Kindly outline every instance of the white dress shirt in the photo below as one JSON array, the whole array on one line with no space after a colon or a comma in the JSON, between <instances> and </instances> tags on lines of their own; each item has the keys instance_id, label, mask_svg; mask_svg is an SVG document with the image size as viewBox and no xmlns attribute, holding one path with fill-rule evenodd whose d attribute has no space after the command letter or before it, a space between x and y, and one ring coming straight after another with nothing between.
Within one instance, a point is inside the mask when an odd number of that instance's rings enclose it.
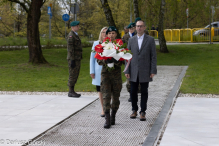
<instances>
[{"instance_id":1,"label":"white dress shirt","mask_svg":"<svg viewBox=\"0 0 219 146\"><path fill-rule=\"evenodd\" d=\"M137 34L138 41L139 51L140 49L143 41L144 35L144 34L142 36L138 36Z\"/></svg>"},{"instance_id":2,"label":"white dress shirt","mask_svg":"<svg viewBox=\"0 0 219 146\"><path fill-rule=\"evenodd\" d=\"M75 34L78 35L78 33L74 31Z\"/></svg>"},{"instance_id":3,"label":"white dress shirt","mask_svg":"<svg viewBox=\"0 0 219 146\"><path fill-rule=\"evenodd\" d=\"M132 37L132 33L129 32L130 37Z\"/></svg>"}]
</instances>

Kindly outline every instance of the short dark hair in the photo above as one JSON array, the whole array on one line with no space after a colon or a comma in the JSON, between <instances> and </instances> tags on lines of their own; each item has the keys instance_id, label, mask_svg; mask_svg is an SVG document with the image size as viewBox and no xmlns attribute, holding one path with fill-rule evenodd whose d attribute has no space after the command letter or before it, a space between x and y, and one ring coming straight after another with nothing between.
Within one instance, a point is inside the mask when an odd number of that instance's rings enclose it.
<instances>
[{"instance_id":1,"label":"short dark hair","mask_svg":"<svg viewBox=\"0 0 219 146\"><path fill-rule=\"evenodd\" d=\"M137 22L143 22L144 26L146 26L145 22L143 20L139 20L135 23L137 24Z\"/></svg>"}]
</instances>

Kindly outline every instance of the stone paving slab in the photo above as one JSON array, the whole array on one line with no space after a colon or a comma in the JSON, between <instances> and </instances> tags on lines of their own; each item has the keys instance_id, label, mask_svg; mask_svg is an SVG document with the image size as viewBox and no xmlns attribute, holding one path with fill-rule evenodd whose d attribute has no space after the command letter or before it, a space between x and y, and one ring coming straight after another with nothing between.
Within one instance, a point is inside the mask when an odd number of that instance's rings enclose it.
<instances>
[{"instance_id":1,"label":"stone paving slab","mask_svg":"<svg viewBox=\"0 0 219 146\"><path fill-rule=\"evenodd\" d=\"M32 139L42 133L71 115L76 112L83 108L98 98L97 96L93 96L83 95L79 98L70 98L66 96L54 95L0 95L0 145L20 146L30 139Z\"/></svg>"},{"instance_id":2,"label":"stone paving slab","mask_svg":"<svg viewBox=\"0 0 219 146\"><path fill-rule=\"evenodd\" d=\"M219 134L219 99L217 98L202 98L182 97L178 97L174 109L167 126L160 144L160 146L218 146Z\"/></svg>"},{"instance_id":3,"label":"stone paving slab","mask_svg":"<svg viewBox=\"0 0 219 146\"><path fill-rule=\"evenodd\" d=\"M80 145L89 146L105 145L108 146L123 146L127 145L134 146L142 145L147 136L163 105L168 95L171 91L179 75L182 71L184 67L182 66L158 66L158 75L154 76L154 81L150 83L149 88L149 94L147 116L147 121L140 121L139 116L135 119L130 119L129 117L131 113L131 104L127 101L129 97L124 84L121 94L120 101L120 107L117 113L116 120L116 125L114 125L109 129L104 129L103 127L105 119L99 116L101 107L98 99L94 102L85 108L78 112L73 115L68 119L39 136L34 138L34 140L39 141L43 141L46 146L82 146ZM34 146L37 144L28 144Z\"/></svg>"}]
</instances>

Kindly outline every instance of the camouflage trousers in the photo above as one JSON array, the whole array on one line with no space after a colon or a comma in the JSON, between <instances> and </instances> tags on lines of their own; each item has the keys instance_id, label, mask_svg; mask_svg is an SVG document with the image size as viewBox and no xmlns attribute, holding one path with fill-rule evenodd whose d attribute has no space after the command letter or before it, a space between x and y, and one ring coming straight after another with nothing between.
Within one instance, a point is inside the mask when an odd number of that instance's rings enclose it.
<instances>
[{"instance_id":1,"label":"camouflage trousers","mask_svg":"<svg viewBox=\"0 0 219 146\"><path fill-rule=\"evenodd\" d=\"M128 92L130 93L131 89L131 85L130 84L129 79L127 79L126 87ZM141 87L139 83L138 89L138 93L141 93Z\"/></svg>"},{"instance_id":2,"label":"camouflage trousers","mask_svg":"<svg viewBox=\"0 0 219 146\"><path fill-rule=\"evenodd\" d=\"M104 112L110 112L110 108L115 111L117 111L119 108L120 102L119 100L120 94L122 87L122 83L121 72L117 74L106 73L102 73L101 76L101 90L103 97L103 108ZM111 104L111 100L112 98L112 102Z\"/></svg>"},{"instance_id":3,"label":"camouflage trousers","mask_svg":"<svg viewBox=\"0 0 219 146\"><path fill-rule=\"evenodd\" d=\"M68 60L69 72L68 86L75 86L76 83L79 75L80 70L81 60L75 60L75 64L77 65L72 69L71 66L71 60Z\"/></svg>"}]
</instances>

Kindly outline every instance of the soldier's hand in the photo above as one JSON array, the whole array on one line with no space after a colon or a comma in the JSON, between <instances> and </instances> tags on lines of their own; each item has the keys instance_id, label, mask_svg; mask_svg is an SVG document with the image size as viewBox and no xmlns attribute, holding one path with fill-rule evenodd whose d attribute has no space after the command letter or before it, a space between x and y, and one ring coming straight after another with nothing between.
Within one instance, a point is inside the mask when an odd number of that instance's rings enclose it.
<instances>
[{"instance_id":1,"label":"soldier's hand","mask_svg":"<svg viewBox=\"0 0 219 146\"><path fill-rule=\"evenodd\" d=\"M105 62L106 64L111 63L113 63L113 60L108 58L109 59L105 60Z\"/></svg>"},{"instance_id":2,"label":"soldier's hand","mask_svg":"<svg viewBox=\"0 0 219 146\"><path fill-rule=\"evenodd\" d=\"M112 58L113 62L116 63L118 62L116 59Z\"/></svg>"},{"instance_id":3,"label":"soldier's hand","mask_svg":"<svg viewBox=\"0 0 219 146\"><path fill-rule=\"evenodd\" d=\"M71 60L71 68L75 68L76 64L75 65L75 60Z\"/></svg>"}]
</instances>

